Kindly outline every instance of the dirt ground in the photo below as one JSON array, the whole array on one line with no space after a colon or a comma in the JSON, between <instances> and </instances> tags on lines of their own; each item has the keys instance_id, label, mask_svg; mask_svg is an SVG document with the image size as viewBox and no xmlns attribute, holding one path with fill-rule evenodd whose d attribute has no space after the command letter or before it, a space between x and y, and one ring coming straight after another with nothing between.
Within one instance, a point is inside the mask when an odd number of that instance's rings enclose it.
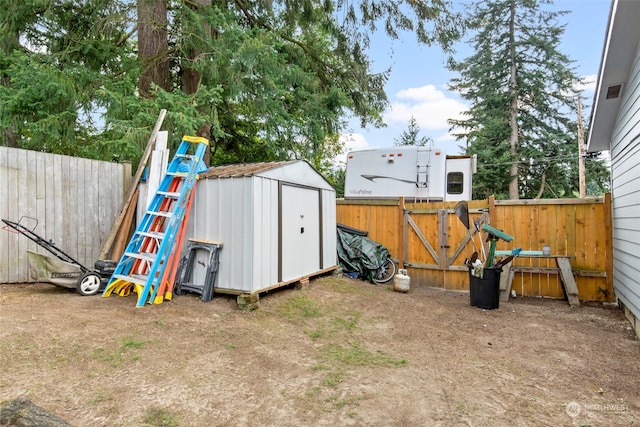
<instances>
[{"instance_id":1,"label":"dirt ground","mask_svg":"<svg viewBox=\"0 0 640 427\"><path fill-rule=\"evenodd\" d=\"M518 297L492 311L469 306L469 293L413 286L408 294L394 292L391 285L374 285L355 279L331 275L315 279L301 290L290 287L262 295L258 311L240 311L233 296L216 295L211 302L202 303L197 295L180 296L164 304L135 308L136 296L85 297L47 284L0 285L0 402L24 397L76 426L511 426L619 426L640 425L640 345L619 309L592 305L570 308L565 301Z\"/></svg>"}]
</instances>

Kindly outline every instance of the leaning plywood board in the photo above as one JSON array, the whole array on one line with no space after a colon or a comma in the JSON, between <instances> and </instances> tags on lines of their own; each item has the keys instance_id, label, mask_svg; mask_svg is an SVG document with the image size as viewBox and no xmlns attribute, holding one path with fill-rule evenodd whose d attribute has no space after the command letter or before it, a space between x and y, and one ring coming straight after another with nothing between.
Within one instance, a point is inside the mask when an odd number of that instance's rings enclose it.
<instances>
[{"instance_id":1,"label":"leaning plywood board","mask_svg":"<svg viewBox=\"0 0 640 427\"><path fill-rule=\"evenodd\" d=\"M162 109L147 143L146 148L134 177L130 184L126 199L118 216L100 252L99 259L103 260L107 258L112 249L113 243L125 217L130 203L132 202L134 195L152 151L155 144L154 144L167 111Z\"/></svg>"},{"instance_id":2,"label":"leaning plywood board","mask_svg":"<svg viewBox=\"0 0 640 427\"><path fill-rule=\"evenodd\" d=\"M500 277L500 301L504 302L508 301L510 296L512 285L513 275L513 271L511 270L512 262L508 262L503 268L502 273Z\"/></svg>"},{"instance_id":3,"label":"leaning plywood board","mask_svg":"<svg viewBox=\"0 0 640 427\"><path fill-rule=\"evenodd\" d=\"M169 152L167 148L168 135L168 131L159 131L155 143L155 148L152 153L148 170L146 192L146 202L143 207L145 209L149 206L154 197L162 179L165 175L168 164Z\"/></svg>"},{"instance_id":4,"label":"leaning plywood board","mask_svg":"<svg viewBox=\"0 0 640 427\"><path fill-rule=\"evenodd\" d=\"M127 210L114 242L111 254L112 259L116 260L120 259L129 240L134 216L138 202L138 190L135 190L132 202L128 204Z\"/></svg>"},{"instance_id":5,"label":"leaning plywood board","mask_svg":"<svg viewBox=\"0 0 640 427\"><path fill-rule=\"evenodd\" d=\"M562 279L569 303L572 306L579 306L580 304L577 287L568 258L558 257L557 260L557 264L560 270L561 277Z\"/></svg>"}]
</instances>

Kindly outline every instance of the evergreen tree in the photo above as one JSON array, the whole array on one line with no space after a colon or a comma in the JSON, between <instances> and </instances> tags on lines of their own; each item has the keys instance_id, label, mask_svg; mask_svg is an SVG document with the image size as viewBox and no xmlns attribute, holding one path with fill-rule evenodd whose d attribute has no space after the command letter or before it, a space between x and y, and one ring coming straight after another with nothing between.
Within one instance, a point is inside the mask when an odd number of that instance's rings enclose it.
<instances>
[{"instance_id":1,"label":"evergreen tree","mask_svg":"<svg viewBox=\"0 0 640 427\"><path fill-rule=\"evenodd\" d=\"M128 17L131 11L130 5L110 0L94 0L90 2L32 0L24 2L6 2L0 10L0 125L4 145L51 152L89 157L110 157L109 148L103 153L103 147L95 138L95 110L100 107L98 93L109 77L121 71L127 63L127 50L133 47L127 40Z\"/></svg>"},{"instance_id":2,"label":"evergreen tree","mask_svg":"<svg viewBox=\"0 0 640 427\"><path fill-rule=\"evenodd\" d=\"M344 198L345 176L346 171L344 167L332 167L326 169L323 174L329 183L333 186L336 191L336 198Z\"/></svg>"},{"instance_id":3,"label":"evergreen tree","mask_svg":"<svg viewBox=\"0 0 640 427\"><path fill-rule=\"evenodd\" d=\"M478 172L474 178L474 196L482 199L494 194L497 198L572 197L577 187L578 149L577 143L576 100L578 95L573 87L580 81L568 57L559 51L559 43L565 27L557 22L566 12L550 10L551 1L539 0L490 0L477 2L467 18L467 25L476 32L470 41L475 50L472 55L460 62L450 61L450 69L459 73L459 77L452 80L451 88L472 104L464 119L450 121L459 139L466 142L466 153L478 155Z\"/></svg>"},{"instance_id":4,"label":"evergreen tree","mask_svg":"<svg viewBox=\"0 0 640 427\"><path fill-rule=\"evenodd\" d=\"M395 146L426 146L433 143L432 139L428 137L420 137L419 139L420 128L417 123L416 119L412 116L409 121L407 130L403 131L399 138L395 138Z\"/></svg>"},{"instance_id":5,"label":"evergreen tree","mask_svg":"<svg viewBox=\"0 0 640 427\"><path fill-rule=\"evenodd\" d=\"M229 2L218 0L137 0L32 0L12 3L0 12L0 126L5 145L93 157L137 160L161 108L168 110L163 129L169 129L174 146L184 134L197 134L212 139L211 163L245 162L305 158L322 170L341 149L338 137L350 115L358 117L364 126L382 126L381 114L388 104L384 88L388 73L372 74L367 53L370 35L379 27L396 39L401 31L413 31L420 42L449 48L459 33L458 19L446 0L421 0L407 4L394 0L379 2L368 0L351 3L301 0L265 2L261 1Z\"/></svg>"}]
</instances>

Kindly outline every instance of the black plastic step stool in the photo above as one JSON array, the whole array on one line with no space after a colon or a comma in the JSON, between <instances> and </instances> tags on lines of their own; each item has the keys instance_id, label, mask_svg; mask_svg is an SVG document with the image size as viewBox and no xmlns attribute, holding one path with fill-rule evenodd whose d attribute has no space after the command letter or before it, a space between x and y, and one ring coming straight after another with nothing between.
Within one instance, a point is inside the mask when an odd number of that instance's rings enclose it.
<instances>
[{"instance_id":1,"label":"black plastic step stool","mask_svg":"<svg viewBox=\"0 0 640 427\"><path fill-rule=\"evenodd\" d=\"M220 242L216 242L201 240L190 238L188 242L188 248L186 257L183 260L174 293L178 296L188 292L201 295L201 301L206 302L210 301L213 297L215 284L219 265L219 254L223 244ZM202 274L199 274L202 268L196 266L196 263L205 267L204 280L201 280ZM202 261L206 258L206 263Z\"/></svg>"}]
</instances>

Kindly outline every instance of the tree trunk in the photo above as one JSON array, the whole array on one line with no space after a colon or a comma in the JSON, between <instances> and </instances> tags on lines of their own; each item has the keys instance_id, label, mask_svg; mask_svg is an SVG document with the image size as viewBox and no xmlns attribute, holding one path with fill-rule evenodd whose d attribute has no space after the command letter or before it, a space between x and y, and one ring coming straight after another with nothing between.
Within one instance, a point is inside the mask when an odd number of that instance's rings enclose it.
<instances>
[{"instance_id":1,"label":"tree trunk","mask_svg":"<svg viewBox=\"0 0 640 427\"><path fill-rule=\"evenodd\" d=\"M13 400L3 402L0 406L0 425L4 426L25 427L41 426L54 427L71 427L71 425L61 418L32 403L31 401L25 398L20 397Z\"/></svg>"},{"instance_id":2,"label":"tree trunk","mask_svg":"<svg viewBox=\"0 0 640 427\"><path fill-rule=\"evenodd\" d=\"M195 69L186 67L181 68L181 77L182 91L188 95L196 93L201 82L201 73ZM208 123L201 126L197 131L197 136L199 136L211 140L211 124ZM189 59L188 63L196 60L197 56L203 53L202 51L195 48L191 48L188 53ZM191 4L192 8L197 9L198 5L207 6L211 6L213 0L195 0L195 4ZM211 27L206 23L202 30L206 37L212 37L212 32ZM208 146L204 156L203 161L208 167L210 163L210 146Z\"/></svg>"},{"instance_id":3,"label":"tree trunk","mask_svg":"<svg viewBox=\"0 0 640 427\"><path fill-rule=\"evenodd\" d=\"M15 148L19 148L17 140L17 136L10 127L9 128L3 129L2 134L3 145L7 147Z\"/></svg>"},{"instance_id":4,"label":"tree trunk","mask_svg":"<svg viewBox=\"0 0 640 427\"><path fill-rule=\"evenodd\" d=\"M511 129L510 138L510 157L511 161L510 172L509 195L509 199L519 199L518 174L519 164L517 156L518 154L519 132L518 121L518 104L517 87L516 64L515 35L515 2L512 0L510 6L510 18L509 23L510 27L509 31L511 60L510 69L510 80L509 84L511 100L510 109L510 125Z\"/></svg>"},{"instance_id":5,"label":"tree trunk","mask_svg":"<svg viewBox=\"0 0 640 427\"><path fill-rule=\"evenodd\" d=\"M151 84L154 83L166 91L171 91L170 67L168 53L167 24L168 26L167 9L164 0L137 0L138 22L138 43L139 57L143 67L139 83L140 94L144 97L151 97Z\"/></svg>"},{"instance_id":6,"label":"tree trunk","mask_svg":"<svg viewBox=\"0 0 640 427\"><path fill-rule=\"evenodd\" d=\"M21 48L20 43L20 30L10 25L5 30L4 36L0 42L0 55L7 56L13 52L13 50ZM6 128L2 129L1 136L3 146L15 148L19 148L18 141L18 136L15 131L15 129L10 125ZM4 73L0 73L0 85L7 87L10 87L11 83L11 76Z\"/></svg>"}]
</instances>

